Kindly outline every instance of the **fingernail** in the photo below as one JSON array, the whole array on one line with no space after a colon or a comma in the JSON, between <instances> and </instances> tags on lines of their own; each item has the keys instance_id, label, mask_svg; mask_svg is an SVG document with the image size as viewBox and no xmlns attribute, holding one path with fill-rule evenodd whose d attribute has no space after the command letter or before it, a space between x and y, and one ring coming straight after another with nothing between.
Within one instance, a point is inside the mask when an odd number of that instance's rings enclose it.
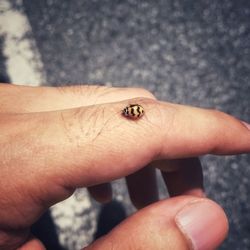
<instances>
[{"instance_id":1,"label":"fingernail","mask_svg":"<svg viewBox=\"0 0 250 250\"><path fill-rule=\"evenodd\" d=\"M228 226L226 217L224 213L220 207L214 203L210 201L202 200L204 201L199 201L190 203L184 207L181 211L179 211L175 218L176 223L179 228L184 235L187 240L190 244L191 249L197 250L210 249L216 249L220 245L223 240L225 236L226 232Z\"/></svg>"},{"instance_id":2,"label":"fingernail","mask_svg":"<svg viewBox=\"0 0 250 250\"><path fill-rule=\"evenodd\" d=\"M243 121L241 122L244 124L246 128L250 130L250 124Z\"/></svg>"}]
</instances>

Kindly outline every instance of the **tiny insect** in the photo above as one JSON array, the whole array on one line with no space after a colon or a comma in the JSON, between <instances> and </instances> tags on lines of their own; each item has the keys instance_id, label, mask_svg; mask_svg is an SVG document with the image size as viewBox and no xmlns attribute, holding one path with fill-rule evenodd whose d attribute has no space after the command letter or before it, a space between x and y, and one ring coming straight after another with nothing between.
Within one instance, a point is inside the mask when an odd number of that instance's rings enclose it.
<instances>
[{"instance_id":1,"label":"tiny insect","mask_svg":"<svg viewBox=\"0 0 250 250\"><path fill-rule=\"evenodd\" d=\"M138 104L130 104L130 105L126 107L122 110L122 114L126 117L133 119L138 119L144 115L144 110L142 106Z\"/></svg>"}]
</instances>

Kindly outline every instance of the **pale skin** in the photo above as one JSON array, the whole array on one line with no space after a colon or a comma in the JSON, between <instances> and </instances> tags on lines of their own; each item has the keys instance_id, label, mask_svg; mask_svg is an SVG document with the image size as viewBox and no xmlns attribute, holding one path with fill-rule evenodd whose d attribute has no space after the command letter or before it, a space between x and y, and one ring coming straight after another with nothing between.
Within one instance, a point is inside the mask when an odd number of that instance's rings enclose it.
<instances>
[{"instance_id":1,"label":"pale skin","mask_svg":"<svg viewBox=\"0 0 250 250\"><path fill-rule=\"evenodd\" d=\"M127 219L106 236L91 244L86 249L164 249L213 249L220 245L226 236L228 228L227 218L219 205L204 197L201 166L197 156L208 154L220 155L246 153L250 153L250 130L247 125L235 118L219 111L202 109L157 101L152 94L145 90L133 88L111 88L91 86L81 86L56 88L48 87L22 87L0 84L0 226L0 249L44 249L43 244L29 234L29 228L50 206L69 197L77 187L87 187L91 195L101 203L111 199L111 187L108 183L112 180L127 176L126 180L132 201L139 211ZM205 242L194 244L187 231L180 228L178 217L183 208L194 209L193 204L202 204L204 215L208 212L214 215L211 222L217 233L205 236L201 232L199 236ZM154 167L160 168L169 191L171 198L158 202ZM137 103L143 106L145 113L139 120L132 121L121 115L121 111L131 103ZM196 230L196 224L192 230Z\"/></svg>"}]
</instances>

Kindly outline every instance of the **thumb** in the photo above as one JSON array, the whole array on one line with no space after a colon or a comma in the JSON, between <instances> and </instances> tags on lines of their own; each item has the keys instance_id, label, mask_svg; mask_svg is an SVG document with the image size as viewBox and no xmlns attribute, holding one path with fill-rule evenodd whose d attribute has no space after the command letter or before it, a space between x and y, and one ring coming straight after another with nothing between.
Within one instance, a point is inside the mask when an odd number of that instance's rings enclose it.
<instances>
[{"instance_id":1,"label":"thumb","mask_svg":"<svg viewBox=\"0 0 250 250\"><path fill-rule=\"evenodd\" d=\"M143 209L133 215L111 231L110 233L96 241L93 244L83 249L88 250L111 249L156 249L176 249L180 250L185 249L192 249L199 250L216 249L224 239L228 230L228 222L225 214L221 208L217 204L210 200L203 198L196 198L189 196L181 196L158 202Z\"/></svg>"}]
</instances>

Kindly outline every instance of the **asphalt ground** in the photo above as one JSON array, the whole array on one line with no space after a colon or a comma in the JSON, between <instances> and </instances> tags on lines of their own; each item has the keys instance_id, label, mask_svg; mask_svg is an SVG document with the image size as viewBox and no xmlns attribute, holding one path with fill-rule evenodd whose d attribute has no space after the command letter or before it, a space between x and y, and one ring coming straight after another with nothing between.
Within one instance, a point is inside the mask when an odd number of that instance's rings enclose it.
<instances>
[{"instance_id":1,"label":"asphalt ground","mask_svg":"<svg viewBox=\"0 0 250 250\"><path fill-rule=\"evenodd\" d=\"M27 18L31 27L30 35L34 39L42 64L41 70L44 77L42 84L57 86L81 83L96 84L105 84L109 86L134 86L146 88L151 91L161 100L222 110L242 119L250 122L250 1L244 0L203 0L199 1L179 0L172 1L168 0L143 1L135 0L120 1L108 0L77 1L47 0L32 1L26 0L21 1L11 0L12 7L17 10L21 9ZM204 172L205 186L208 196L218 202L225 210L229 218L230 224L229 236L220 249L236 249L245 250L250 249L250 156L246 155L221 157L211 156L202 157ZM62 229L58 223L58 232L67 236L60 238L66 248L73 249L82 243L80 238L83 233L88 236L83 242L89 242L95 226L92 222L95 218L95 214L88 215L96 210L97 205L91 200L83 214L78 215L78 220L82 220L88 226L80 224L79 229L80 233L71 238L72 228L70 222ZM125 188L119 181L116 185L115 197L124 201L129 212L133 209L129 205ZM5 75L6 79L13 79L8 74L8 67L5 63L7 59L0 51L1 76ZM0 49L4 46L4 36L0 36ZM63 208L60 213L64 217ZM81 201L77 206L81 206Z\"/></svg>"}]
</instances>

